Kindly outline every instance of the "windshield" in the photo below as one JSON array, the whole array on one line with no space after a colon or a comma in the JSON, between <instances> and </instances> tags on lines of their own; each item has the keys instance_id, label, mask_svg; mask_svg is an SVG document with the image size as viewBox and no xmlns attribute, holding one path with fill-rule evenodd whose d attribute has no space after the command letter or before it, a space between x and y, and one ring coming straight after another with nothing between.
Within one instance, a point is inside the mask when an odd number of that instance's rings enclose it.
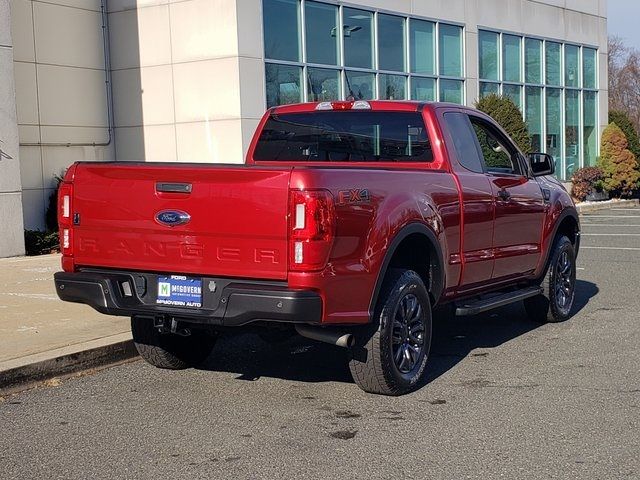
<instances>
[{"instance_id":1,"label":"windshield","mask_svg":"<svg viewBox=\"0 0 640 480\"><path fill-rule=\"evenodd\" d=\"M254 161L287 161L366 162L387 161L410 162L431 162L433 157L428 136L421 114L414 112L331 111L322 111L309 113L275 114L270 117L260 135L254 154Z\"/></svg>"}]
</instances>

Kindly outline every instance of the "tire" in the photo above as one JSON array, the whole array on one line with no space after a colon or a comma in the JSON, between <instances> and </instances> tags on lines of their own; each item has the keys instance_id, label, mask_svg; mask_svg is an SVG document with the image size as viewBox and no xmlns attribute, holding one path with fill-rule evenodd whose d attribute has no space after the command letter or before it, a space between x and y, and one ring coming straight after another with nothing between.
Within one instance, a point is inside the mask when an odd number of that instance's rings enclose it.
<instances>
[{"instance_id":1,"label":"tire","mask_svg":"<svg viewBox=\"0 0 640 480\"><path fill-rule=\"evenodd\" d=\"M561 235L554 244L548 269L542 282L543 294L524 300L524 307L530 319L542 323L555 323L567 320L571 315L571 310L575 295L576 269L575 249L569 238Z\"/></svg>"},{"instance_id":2,"label":"tire","mask_svg":"<svg viewBox=\"0 0 640 480\"><path fill-rule=\"evenodd\" d=\"M142 358L148 363L159 368L175 370L184 369L198 365L204 362L211 352L215 344L216 337L205 331L196 331L186 337L173 334L162 334L154 327L152 319L131 317L131 325L133 340L137 350Z\"/></svg>"},{"instance_id":3,"label":"tire","mask_svg":"<svg viewBox=\"0 0 640 480\"><path fill-rule=\"evenodd\" d=\"M354 381L363 390L370 393L395 396L410 392L418 386L424 375L430 349L432 324L431 305L427 290L420 276L412 270L394 269L387 273L376 308L373 323L360 331L356 331L356 345L352 350L352 356L349 365Z\"/></svg>"}]
</instances>

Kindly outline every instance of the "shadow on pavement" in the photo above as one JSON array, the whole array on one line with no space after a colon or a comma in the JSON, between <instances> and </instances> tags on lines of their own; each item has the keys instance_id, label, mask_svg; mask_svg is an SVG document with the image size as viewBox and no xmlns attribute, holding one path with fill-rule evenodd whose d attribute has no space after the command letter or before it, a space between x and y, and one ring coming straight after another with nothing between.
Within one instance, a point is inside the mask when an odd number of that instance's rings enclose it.
<instances>
[{"instance_id":1,"label":"shadow on pavement","mask_svg":"<svg viewBox=\"0 0 640 480\"><path fill-rule=\"evenodd\" d=\"M348 354L346 350L295 336L279 344L268 344L252 333L226 334L219 341L210 357L199 369L205 370L224 371L237 374L237 380L254 381L267 377L306 382L353 382L348 367ZM491 352L473 352L477 349L492 349L542 326L528 319L521 302L480 315L471 317L456 317L449 314L447 309L434 315L432 345L425 384L431 382L453 368L470 355L487 357ZM578 314L599 291L594 283L578 280L573 315Z\"/></svg>"},{"instance_id":2,"label":"shadow on pavement","mask_svg":"<svg viewBox=\"0 0 640 480\"><path fill-rule=\"evenodd\" d=\"M254 381L264 377L279 378L289 380L315 383L332 381L345 382L352 382L348 366L348 353L346 349L316 342L297 336L278 344L267 344L253 333L235 334L228 333L221 337L209 358L200 368L204 370L223 371L238 374L237 380Z\"/></svg>"},{"instance_id":3,"label":"shadow on pavement","mask_svg":"<svg viewBox=\"0 0 640 480\"><path fill-rule=\"evenodd\" d=\"M590 300L598 294L600 290L597 285L591 282L586 281L582 280L576 280L576 290L573 308L572 311L572 315L575 315L583 309L588 304Z\"/></svg>"}]
</instances>

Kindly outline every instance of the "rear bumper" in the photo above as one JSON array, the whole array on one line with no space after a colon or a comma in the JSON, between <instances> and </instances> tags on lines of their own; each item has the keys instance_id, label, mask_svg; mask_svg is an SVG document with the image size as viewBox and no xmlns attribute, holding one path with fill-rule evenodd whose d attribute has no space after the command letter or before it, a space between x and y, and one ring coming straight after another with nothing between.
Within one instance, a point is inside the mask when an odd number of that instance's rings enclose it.
<instances>
[{"instance_id":1,"label":"rear bumper","mask_svg":"<svg viewBox=\"0 0 640 480\"><path fill-rule=\"evenodd\" d=\"M58 272L54 275L57 295L64 301L87 304L102 313L110 315L127 316L170 317L193 323L198 323L222 326L239 326L258 321L267 321L312 324L320 324L322 317L322 299L317 293L310 291L288 290L285 284L273 282L261 282L203 277L203 303L201 308L192 308L178 307L156 304L158 275L133 272L123 272L88 270L75 273Z\"/></svg>"}]
</instances>

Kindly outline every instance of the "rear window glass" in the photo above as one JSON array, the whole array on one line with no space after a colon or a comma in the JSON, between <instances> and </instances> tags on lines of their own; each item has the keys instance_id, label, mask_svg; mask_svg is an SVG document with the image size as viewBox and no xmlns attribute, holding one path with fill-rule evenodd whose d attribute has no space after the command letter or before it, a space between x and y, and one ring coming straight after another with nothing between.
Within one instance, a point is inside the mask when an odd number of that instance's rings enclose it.
<instances>
[{"instance_id":1,"label":"rear window glass","mask_svg":"<svg viewBox=\"0 0 640 480\"><path fill-rule=\"evenodd\" d=\"M370 162L383 161L414 162L431 162L433 158L430 142L421 114L413 112L331 111L273 115L267 121L258 141L254 155L256 161Z\"/></svg>"}]
</instances>

